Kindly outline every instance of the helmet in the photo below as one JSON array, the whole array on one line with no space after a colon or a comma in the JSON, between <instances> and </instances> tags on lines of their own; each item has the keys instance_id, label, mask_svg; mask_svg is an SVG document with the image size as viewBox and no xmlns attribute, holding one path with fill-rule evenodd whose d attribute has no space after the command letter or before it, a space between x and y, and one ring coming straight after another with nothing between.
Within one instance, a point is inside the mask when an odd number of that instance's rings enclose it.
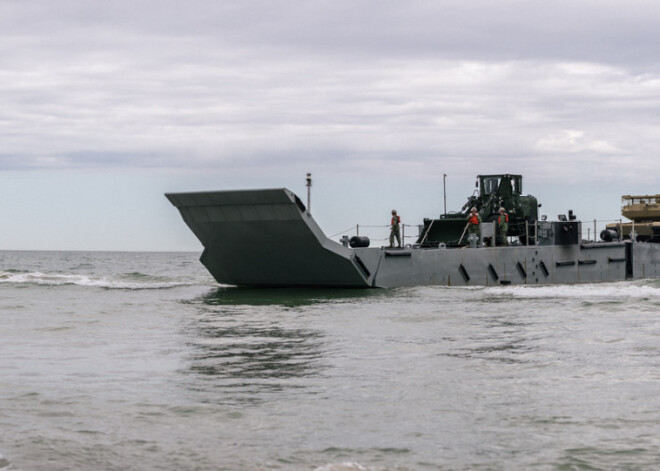
<instances>
[{"instance_id":1,"label":"helmet","mask_svg":"<svg viewBox=\"0 0 660 471\"><path fill-rule=\"evenodd\" d=\"M476 212L477 210L477 208L476 207L472 207L471 210L471 212Z\"/></svg>"},{"instance_id":2,"label":"helmet","mask_svg":"<svg viewBox=\"0 0 660 471\"><path fill-rule=\"evenodd\" d=\"M505 208L504 207L500 207L499 210L499 212L505 212Z\"/></svg>"},{"instance_id":3,"label":"helmet","mask_svg":"<svg viewBox=\"0 0 660 471\"><path fill-rule=\"evenodd\" d=\"M391 213L393 214L397 214L397 211L393 209Z\"/></svg>"}]
</instances>

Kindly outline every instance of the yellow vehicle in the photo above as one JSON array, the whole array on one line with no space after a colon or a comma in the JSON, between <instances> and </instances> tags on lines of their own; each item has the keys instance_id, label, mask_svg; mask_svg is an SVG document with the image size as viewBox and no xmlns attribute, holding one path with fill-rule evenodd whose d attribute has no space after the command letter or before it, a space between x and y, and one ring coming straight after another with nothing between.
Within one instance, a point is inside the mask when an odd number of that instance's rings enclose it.
<instances>
[{"instance_id":1,"label":"yellow vehicle","mask_svg":"<svg viewBox=\"0 0 660 471\"><path fill-rule=\"evenodd\" d=\"M626 239L634 238L635 240L642 241L660 242L660 194L654 195L626 195L622 196L622 215L633 222L617 223L607 224L607 230L616 231L619 238Z\"/></svg>"}]
</instances>

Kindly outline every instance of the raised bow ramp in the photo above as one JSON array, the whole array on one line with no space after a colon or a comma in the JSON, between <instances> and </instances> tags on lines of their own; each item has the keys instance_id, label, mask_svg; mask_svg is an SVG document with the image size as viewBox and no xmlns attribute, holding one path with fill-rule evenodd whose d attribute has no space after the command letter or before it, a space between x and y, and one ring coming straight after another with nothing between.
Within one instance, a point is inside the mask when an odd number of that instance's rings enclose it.
<instances>
[{"instance_id":1,"label":"raised bow ramp","mask_svg":"<svg viewBox=\"0 0 660 471\"><path fill-rule=\"evenodd\" d=\"M372 287L373 276L366 268L354 251L327 238L296 195L286 188L272 189L178 193L170 193L165 195L180 212L183 219L204 246L204 250L200 260L218 282L224 284L254 286L319 286Z\"/></svg>"}]
</instances>

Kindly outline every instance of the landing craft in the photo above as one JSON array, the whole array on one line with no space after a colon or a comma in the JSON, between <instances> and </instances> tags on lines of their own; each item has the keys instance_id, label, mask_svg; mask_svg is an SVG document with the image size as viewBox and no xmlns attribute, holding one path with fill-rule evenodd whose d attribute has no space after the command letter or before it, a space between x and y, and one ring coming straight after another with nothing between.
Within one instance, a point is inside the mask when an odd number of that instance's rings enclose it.
<instances>
[{"instance_id":1,"label":"landing craft","mask_svg":"<svg viewBox=\"0 0 660 471\"><path fill-rule=\"evenodd\" d=\"M181 193L165 194L204 247L200 260L219 283L239 286L268 287L283 286L385 288L424 285L462 286L525 285L542 285L564 283L585 283L640 279L660 276L660 245L656 237L640 242L634 237L625 238L623 231L605 229L603 241L585 241L582 236L582 222L571 212L555 221L539 220L537 198L522 193L522 175L478 175L476 191L459 212L443 214L439 219L424 219L415 243L400 248L372 247L364 236L343 237L340 241L330 240L321 230L300 198L286 188L270 189ZM476 206L482 220L480 236L464 237L467 211ZM497 240L497 211L502 206L510 213L507 247ZM312 180L308 174L308 193Z\"/></svg>"}]
</instances>

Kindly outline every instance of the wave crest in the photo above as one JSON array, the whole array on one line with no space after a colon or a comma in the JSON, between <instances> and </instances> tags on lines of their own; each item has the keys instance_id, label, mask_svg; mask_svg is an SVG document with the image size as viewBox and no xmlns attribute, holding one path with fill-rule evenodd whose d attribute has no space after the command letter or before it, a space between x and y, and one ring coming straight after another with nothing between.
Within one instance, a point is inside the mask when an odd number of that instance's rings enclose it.
<instances>
[{"instance_id":1,"label":"wave crest","mask_svg":"<svg viewBox=\"0 0 660 471\"><path fill-rule=\"evenodd\" d=\"M21 272L14 270L0 272L0 283L27 284L53 286L75 285L79 286L112 289L129 289L133 290L142 289L162 289L171 288L179 286L188 286L193 283L177 281L160 277L155 277L139 273L130 273L123 276L115 277L109 277L69 274L47 274L39 272Z\"/></svg>"},{"instance_id":2,"label":"wave crest","mask_svg":"<svg viewBox=\"0 0 660 471\"><path fill-rule=\"evenodd\" d=\"M660 290L658 284L652 281L624 282L581 284L536 286L514 286L485 288L488 294L498 296L498 295L529 299L554 298L569 299L573 298L582 299L605 298L612 299L650 299L660 298Z\"/></svg>"}]
</instances>

